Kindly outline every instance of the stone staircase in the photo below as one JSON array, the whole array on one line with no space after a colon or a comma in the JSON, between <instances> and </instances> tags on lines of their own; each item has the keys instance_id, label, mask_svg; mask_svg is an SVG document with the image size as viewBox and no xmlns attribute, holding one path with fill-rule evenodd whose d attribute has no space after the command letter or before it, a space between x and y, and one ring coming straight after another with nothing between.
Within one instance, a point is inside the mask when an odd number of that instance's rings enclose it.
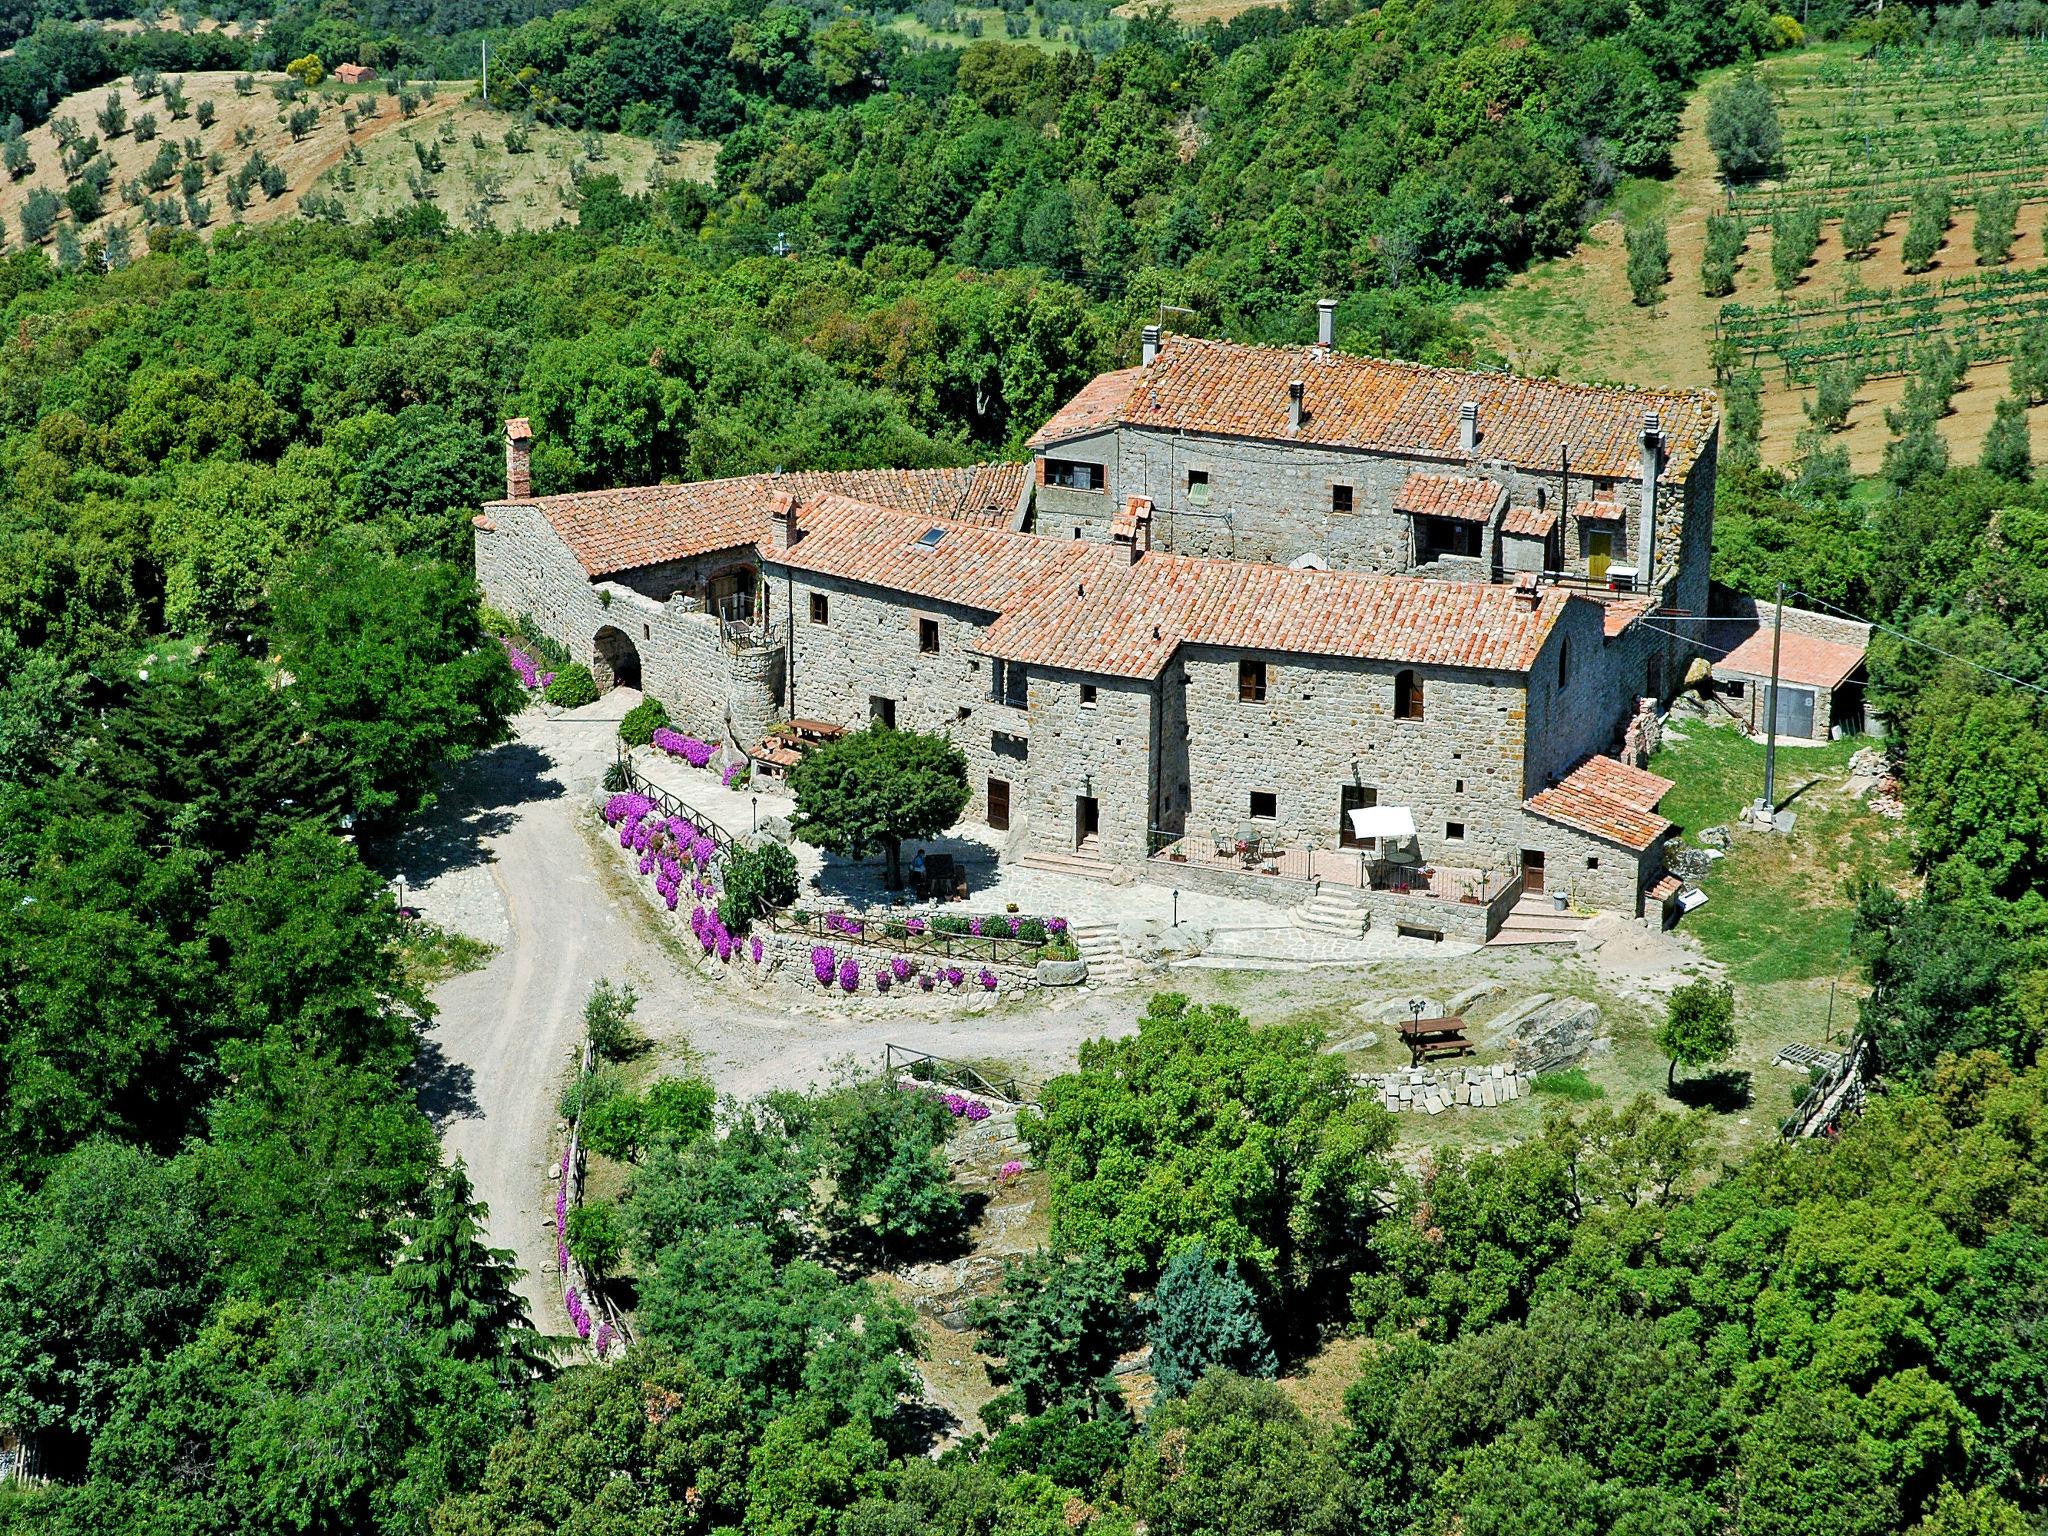
<instances>
[{"instance_id":1,"label":"stone staircase","mask_svg":"<svg viewBox=\"0 0 2048 1536\"><path fill-rule=\"evenodd\" d=\"M1076 922L1071 925L1069 933L1088 964L1089 983L1113 987L1129 986L1137 979L1137 967L1119 931L1112 925Z\"/></svg>"},{"instance_id":2,"label":"stone staircase","mask_svg":"<svg viewBox=\"0 0 2048 1536\"><path fill-rule=\"evenodd\" d=\"M1547 895L1524 895L1507 916L1498 932L1488 943L1497 946L1575 942L1592 919L1556 911Z\"/></svg>"},{"instance_id":3,"label":"stone staircase","mask_svg":"<svg viewBox=\"0 0 2048 1536\"><path fill-rule=\"evenodd\" d=\"M1305 902L1291 910L1294 925L1306 931L1335 938L1359 939L1369 927L1371 914L1347 888L1324 884Z\"/></svg>"},{"instance_id":4,"label":"stone staircase","mask_svg":"<svg viewBox=\"0 0 2048 1536\"><path fill-rule=\"evenodd\" d=\"M1121 884L1128 882L1128 874L1096 855L1085 852L1039 852L1018 854L1011 862L1018 867Z\"/></svg>"}]
</instances>

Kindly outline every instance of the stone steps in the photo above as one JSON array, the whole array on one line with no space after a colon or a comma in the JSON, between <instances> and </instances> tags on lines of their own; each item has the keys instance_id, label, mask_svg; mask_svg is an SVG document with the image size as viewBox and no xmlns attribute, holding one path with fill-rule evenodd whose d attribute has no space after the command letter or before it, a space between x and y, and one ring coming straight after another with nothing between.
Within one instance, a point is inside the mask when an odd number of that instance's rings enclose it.
<instances>
[{"instance_id":1,"label":"stone steps","mask_svg":"<svg viewBox=\"0 0 2048 1536\"><path fill-rule=\"evenodd\" d=\"M1126 986L1137 980L1137 968L1121 935L1114 927L1101 924L1073 923L1068 932L1089 966L1089 982L1109 986Z\"/></svg>"},{"instance_id":2,"label":"stone steps","mask_svg":"<svg viewBox=\"0 0 2048 1536\"><path fill-rule=\"evenodd\" d=\"M1499 930L1488 944L1499 946L1575 942L1592 919L1556 911L1545 896L1524 896L1510 911Z\"/></svg>"},{"instance_id":3,"label":"stone steps","mask_svg":"<svg viewBox=\"0 0 2048 1536\"><path fill-rule=\"evenodd\" d=\"M1307 901L1292 909L1291 917L1296 927L1338 938L1359 939L1369 926L1370 912L1342 890L1325 886L1320 888Z\"/></svg>"},{"instance_id":4,"label":"stone steps","mask_svg":"<svg viewBox=\"0 0 2048 1536\"><path fill-rule=\"evenodd\" d=\"M1098 856L1076 852L1033 852L1016 856L1012 862L1017 867L1099 880L1112 883L1123 883L1127 877L1117 868Z\"/></svg>"}]
</instances>

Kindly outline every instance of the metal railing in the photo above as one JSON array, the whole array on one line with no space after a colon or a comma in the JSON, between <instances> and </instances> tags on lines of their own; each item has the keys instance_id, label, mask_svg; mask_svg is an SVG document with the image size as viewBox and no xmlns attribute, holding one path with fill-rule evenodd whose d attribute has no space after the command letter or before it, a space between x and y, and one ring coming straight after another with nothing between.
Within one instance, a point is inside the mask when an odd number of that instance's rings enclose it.
<instances>
[{"instance_id":1,"label":"metal railing","mask_svg":"<svg viewBox=\"0 0 2048 1536\"><path fill-rule=\"evenodd\" d=\"M629 790L645 795L667 816L685 818L700 828L721 851L734 846L735 839L714 820L678 797L649 780L634 767L630 760L621 755L618 760Z\"/></svg>"},{"instance_id":2,"label":"metal railing","mask_svg":"<svg viewBox=\"0 0 2048 1536\"><path fill-rule=\"evenodd\" d=\"M993 1080L970 1064L891 1044L885 1044L884 1075L893 1078L899 1073L920 1081L963 1088L1016 1106L1035 1100L1037 1087L1009 1075Z\"/></svg>"}]
</instances>

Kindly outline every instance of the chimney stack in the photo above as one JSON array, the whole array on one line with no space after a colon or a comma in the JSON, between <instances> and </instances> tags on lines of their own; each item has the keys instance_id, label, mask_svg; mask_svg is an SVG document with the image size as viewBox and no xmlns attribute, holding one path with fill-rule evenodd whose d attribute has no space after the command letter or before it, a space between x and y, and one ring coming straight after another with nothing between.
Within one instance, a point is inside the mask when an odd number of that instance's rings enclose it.
<instances>
[{"instance_id":1,"label":"chimney stack","mask_svg":"<svg viewBox=\"0 0 2048 1536\"><path fill-rule=\"evenodd\" d=\"M531 485L530 462L532 431L527 418L511 418L505 422L505 495L508 500L529 498L532 494Z\"/></svg>"},{"instance_id":2,"label":"chimney stack","mask_svg":"<svg viewBox=\"0 0 2048 1536\"><path fill-rule=\"evenodd\" d=\"M1459 445L1461 453L1468 456L1476 454L1478 442L1478 404L1473 401L1466 401L1459 407Z\"/></svg>"},{"instance_id":3,"label":"chimney stack","mask_svg":"<svg viewBox=\"0 0 2048 1536\"><path fill-rule=\"evenodd\" d=\"M1646 590L1652 586L1656 556L1657 481L1661 463L1663 440L1659 413L1652 411L1644 413L1641 442L1640 547L1635 553L1641 586Z\"/></svg>"},{"instance_id":4,"label":"chimney stack","mask_svg":"<svg viewBox=\"0 0 2048 1536\"><path fill-rule=\"evenodd\" d=\"M1298 379L1289 382L1289 434L1299 433L1304 417L1304 405L1305 381Z\"/></svg>"},{"instance_id":5,"label":"chimney stack","mask_svg":"<svg viewBox=\"0 0 2048 1536\"><path fill-rule=\"evenodd\" d=\"M1326 353L1334 348L1335 314L1338 300L1326 298L1317 301L1318 322L1317 347Z\"/></svg>"},{"instance_id":6,"label":"chimney stack","mask_svg":"<svg viewBox=\"0 0 2048 1536\"><path fill-rule=\"evenodd\" d=\"M1145 326L1142 331L1142 364L1148 368L1155 361L1160 347L1161 337L1161 327L1155 324Z\"/></svg>"},{"instance_id":7,"label":"chimney stack","mask_svg":"<svg viewBox=\"0 0 2048 1536\"><path fill-rule=\"evenodd\" d=\"M786 550L791 548L800 538L795 497L783 491L770 497L771 547Z\"/></svg>"}]
</instances>

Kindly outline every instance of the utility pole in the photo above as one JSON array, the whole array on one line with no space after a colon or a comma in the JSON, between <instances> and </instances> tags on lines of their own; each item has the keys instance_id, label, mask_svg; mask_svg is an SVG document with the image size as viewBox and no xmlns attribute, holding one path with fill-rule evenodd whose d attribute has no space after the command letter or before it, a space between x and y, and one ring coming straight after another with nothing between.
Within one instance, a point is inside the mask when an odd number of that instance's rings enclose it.
<instances>
[{"instance_id":1,"label":"utility pole","mask_svg":"<svg viewBox=\"0 0 2048 1536\"><path fill-rule=\"evenodd\" d=\"M488 107L488 42L487 38L481 41L482 57L482 96L484 104Z\"/></svg>"},{"instance_id":2,"label":"utility pole","mask_svg":"<svg viewBox=\"0 0 2048 1536\"><path fill-rule=\"evenodd\" d=\"M1767 705L1767 738L1763 793L1757 809L1767 822L1775 813L1775 756L1779 687L1779 675L1785 584L1782 580L1778 585L1775 608L1771 674Z\"/></svg>"}]
</instances>

